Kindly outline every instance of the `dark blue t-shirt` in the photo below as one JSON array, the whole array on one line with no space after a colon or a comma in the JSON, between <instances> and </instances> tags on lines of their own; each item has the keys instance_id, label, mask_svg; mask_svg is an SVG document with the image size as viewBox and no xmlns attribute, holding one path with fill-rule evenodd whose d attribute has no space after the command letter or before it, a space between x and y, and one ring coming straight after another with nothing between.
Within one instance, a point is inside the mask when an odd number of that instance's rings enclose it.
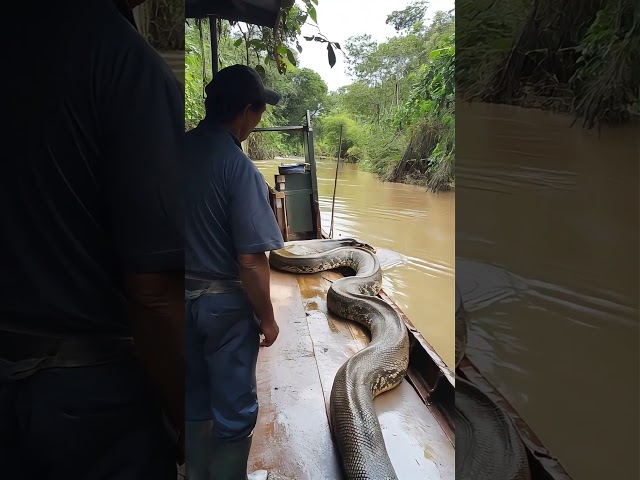
<instances>
[{"instance_id":1,"label":"dark blue t-shirt","mask_svg":"<svg viewBox=\"0 0 640 480\"><path fill-rule=\"evenodd\" d=\"M244 154L237 139L220 125L210 121L203 121L194 129L186 133L185 150L186 167L185 266L186 273L212 279L238 280L237 255L272 251L284 247L283 238L268 200L268 188L263 177L251 160Z\"/></svg>"},{"instance_id":2,"label":"dark blue t-shirt","mask_svg":"<svg viewBox=\"0 0 640 480\"><path fill-rule=\"evenodd\" d=\"M8 49L6 61L21 75L5 75L4 115L8 123L3 141L2 173L0 177L0 216L4 225L0 242L0 360L16 361L57 355L58 344L82 337L129 337L129 315L123 280L126 274L182 270L184 266L184 188L182 154L184 127L184 102L180 84L162 58L119 12L113 0L49 2L43 0L10 5L21 13L12 18L28 18L33 30L16 49ZM24 26L15 21L0 32L7 41L21 34Z\"/></svg>"}]
</instances>

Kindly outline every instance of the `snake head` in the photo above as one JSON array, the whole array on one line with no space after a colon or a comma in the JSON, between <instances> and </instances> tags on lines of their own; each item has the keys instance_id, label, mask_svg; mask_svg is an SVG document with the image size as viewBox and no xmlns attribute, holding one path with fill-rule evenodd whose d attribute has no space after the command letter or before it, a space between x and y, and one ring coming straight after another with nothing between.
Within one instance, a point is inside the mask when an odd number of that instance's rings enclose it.
<instances>
[{"instance_id":1,"label":"snake head","mask_svg":"<svg viewBox=\"0 0 640 480\"><path fill-rule=\"evenodd\" d=\"M372 246L366 243L360 241L356 239L354 239L355 243L353 246L355 247L364 249L369 251L373 253L376 253L376 249Z\"/></svg>"}]
</instances>

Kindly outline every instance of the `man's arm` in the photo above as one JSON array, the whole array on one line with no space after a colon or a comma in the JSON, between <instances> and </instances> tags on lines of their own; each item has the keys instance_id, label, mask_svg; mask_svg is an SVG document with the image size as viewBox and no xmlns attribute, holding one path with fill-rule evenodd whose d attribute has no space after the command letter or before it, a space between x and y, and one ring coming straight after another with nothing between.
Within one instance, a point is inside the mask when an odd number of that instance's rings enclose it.
<instances>
[{"instance_id":1,"label":"man's arm","mask_svg":"<svg viewBox=\"0 0 640 480\"><path fill-rule=\"evenodd\" d=\"M184 271L174 272L139 274L129 274L125 280L125 289L128 296L131 309L130 328L143 364L147 369L159 393L170 421L177 430L181 430L184 423L184 373L185 366L184 345Z\"/></svg>"},{"instance_id":2,"label":"man's arm","mask_svg":"<svg viewBox=\"0 0 640 480\"><path fill-rule=\"evenodd\" d=\"M268 200L268 190L264 179L249 159L243 156L235 161L233 165L234 170L227 181L230 194L230 208L231 232L236 250L240 277L245 291L261 324L260 329L265 338L262 345L271 346L280 332L275 320L270 295L270 268L265 252L278 249L284 246L282 235Z\"/></svg>"},{"instance_id":3,"label":"man's arm","mask_svg":"<svg viewBox=\"0 0 640 480\"><path fill-rule=\"evenodd\" d=\"M239 273L244 289L253 307L260 322L261 331L265 338L262 345L267 347L272 345L275 341L279 333L279 328L275 319L270 294L270 267L265 253L255 253L251 254L238 254Z\"/></svg>"}]
</instances>

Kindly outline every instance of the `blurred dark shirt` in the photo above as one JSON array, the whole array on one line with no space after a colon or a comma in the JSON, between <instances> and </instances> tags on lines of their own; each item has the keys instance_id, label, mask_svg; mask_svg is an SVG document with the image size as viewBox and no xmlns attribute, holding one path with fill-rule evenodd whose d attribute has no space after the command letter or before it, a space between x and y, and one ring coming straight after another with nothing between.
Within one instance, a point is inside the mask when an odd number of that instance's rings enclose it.
<instances>
[{"instance_id":1,"label":"blurred dark shirt","mask_svg":"<svg viewBox=\"0 0 640 480\"><path fill-rule=\"evenodd\" d=\"M4 225L0 241L0 366L30 359L32 366L48 358L49 364L65 364L64 355L59 355L61 341L68 343L86 337L128 339L129 335L123 280L125 274L184 269L184 183L182 169L182 145L184 133L183 93L178 81L158 53L146 42L110 0L71 0L63 2L36 1L10 7L3 36L14 40L4 48L4 154L1 159L0 190L0 217ZM70 364L100 362L100 354L86 345L70 355Z\"/></svg>"}]
</instances>

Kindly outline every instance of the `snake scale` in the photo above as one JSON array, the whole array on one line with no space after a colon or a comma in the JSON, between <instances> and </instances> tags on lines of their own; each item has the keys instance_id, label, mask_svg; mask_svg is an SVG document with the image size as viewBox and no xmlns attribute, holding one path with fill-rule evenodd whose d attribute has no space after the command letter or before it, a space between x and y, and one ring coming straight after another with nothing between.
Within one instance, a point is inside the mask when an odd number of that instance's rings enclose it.
<instances>
[{"instance_id":1,"label":"snake scale","mask_svg":"<svg viewBox=\"0 0 640 480\"><path fill-rule=\"evenodd\" d=\"M379 422L373 406L373 399L378 395L399 385L406 374L409 354L409 342L407 330L403 321L391 306L376 296L381 289L382 273L374 248L354 239L314 240L289 243L282 249L271 252L269 259L271 266L279 270L294 273L313 273L347 266L355 272L355 276L341 278L333 282L327 294L327 308L337 315L365 326L371 332L371 342L342 365L336 374L331 391L329 411L331 423L347 480L394 480L398 478L388 455ZM303 254L292 253L295 248L306 250Z\"/></svg>"}]
</instances>

